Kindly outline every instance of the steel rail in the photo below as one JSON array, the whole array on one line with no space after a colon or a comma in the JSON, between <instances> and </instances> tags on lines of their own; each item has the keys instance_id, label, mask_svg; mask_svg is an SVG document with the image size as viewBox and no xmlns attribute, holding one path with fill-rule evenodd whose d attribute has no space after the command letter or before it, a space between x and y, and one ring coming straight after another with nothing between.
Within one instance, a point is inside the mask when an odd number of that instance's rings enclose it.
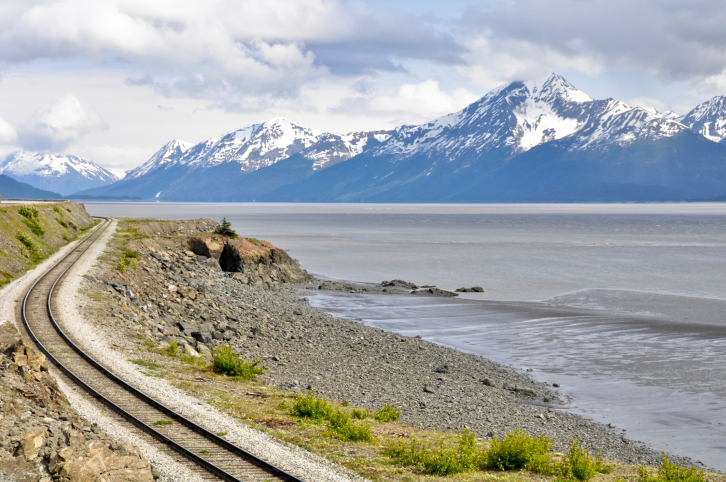
<instances>
[{"instance_id":1,"label":"steel rail","mask_svg":"<svg viewBox=\"0 0 726 482\"><path fill-rule=\"evenodd\" d=\"M80 244L88 242L88 244L54 281L48 293L46 304L49 320L63 340L82 358L108 378L136 397L177 421L210 441L274 476L290 482L303 482L302 480L226 440L193 422L132 386L108 370L74 343L61 328L53 315L51 304L52 296L56 286L70 269L101 235L111 222L107 217L104 223L93 236L85 239ZM25 327L33 341L53 364L59 368L62 372L96 399L103 403L134 425L214 475L228 482L243 482L214 464L201 457L145 423L104 396L82 380L56 358L49 351L40 341L31 328L27 318L26 308L28 299L37 285L57 267L78 250L74 249L58 261L33 283L25 295L22 306L22 319Z\"/></svg>"}]
</instances>

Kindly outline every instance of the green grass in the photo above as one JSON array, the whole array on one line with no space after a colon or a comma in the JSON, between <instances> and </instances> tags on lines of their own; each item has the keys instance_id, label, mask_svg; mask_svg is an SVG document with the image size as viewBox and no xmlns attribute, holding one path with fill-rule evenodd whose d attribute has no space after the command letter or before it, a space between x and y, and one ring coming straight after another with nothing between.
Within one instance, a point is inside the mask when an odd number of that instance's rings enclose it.
<instances>
[{"instance_id":1,"label":"green grass","mask_svg":"<svg viewBox=\"0 0 726 482\"><path fill-rule=\"evenodd\" d=\"M706 480L704 471L695 467L684 467L680 465L671 463L665 455L663 455L661 465L655 475L651 475L643 466L639 467L638 476L638 482L705 482Z\"/></svg>"},{"instance_id":2,"label":"green grass","mask_svg":"<svg viewBox=\"0 0 726 482\"><path fill-rule=\"evenodd\" d=\"M236 355L228 344L224 344L214 351L213 357L212 367L215 372L236 378L242 380L252 380L258 375L266 373L265 365L261 365L261 359L257 359L251 363L245 361L243 357Z\"/></svg>"},{"instance_id":3,"label":"green grass","mask_svg":"<svg viewBox=\"0 0 726 482\"><path fill-rule=\"evenodd\" d=\"M64 220L59 218L55 218L56 221L63 227L67 229L69 229L69 227L68 223Z\"/></svg>"},{"instance_id":4,"label":"green grass","mask_svg":"<svg viewBox=\"0 0 726 482\"><path fill-rule=\"evenodd\" d=\"M53 211L59 215L62 215L62 211L60 210L58 206L55 206L51 209L53 209Z\"/></svg>"},{"instance_id":5,"label":"green grass","mask_svg":"<svg viewBox=\"0 0 726 482\"><path fill-rule=\"evenodd\" d=\"M163 366L155 362L144 360L137 359L135 360L131 360L134 364L147 368L151 370L155 370L160 368Z\"/></svg>"},{"instance_id":6,"label":"green grass","mask_svg":"<svg viewBox=\"0 0 726 482\"><path fill-rule=\"evenodd\" d=\"M160 419L153 423L153 425L158 426L167 425L171 425L174 423L171 421Z\"/></svg>"}]
</instances>

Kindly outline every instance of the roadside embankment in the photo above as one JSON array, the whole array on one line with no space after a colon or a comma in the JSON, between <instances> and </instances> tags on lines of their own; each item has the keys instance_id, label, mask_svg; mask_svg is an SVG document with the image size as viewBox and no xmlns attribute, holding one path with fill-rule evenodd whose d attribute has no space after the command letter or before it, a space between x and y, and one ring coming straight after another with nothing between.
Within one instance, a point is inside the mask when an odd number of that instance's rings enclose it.
<instances>
[{"instance_id":1,"label":"roadside embankment","mask_svg":"<svg viewBox=\"0 0 726 482\"><path fill-rule=\"evenodd\" d=\"M515 430L552 439L554 451L565 452L575 438L592 453L623 464L657 465L661 454L628 438L622 430L563 411L556 387L546 386L515 370L416 338L405 337L327 315L310 307L307 298L322 286L283 251L263 241L242 238L235 240L207 233L215 224L203 221L148 224L144 221L121 221L117 238L81 286L82 314L104 345L92 349L110 358L121 357L135 364L136 375L151 390L162 381L226 412L240 423L261 429L294 444L308 448L366 476L411 480L411 474L382 461L384 447L395 439L442 437L466 427L477 435L481 444L495 436L500 439ZM371 422L373 442L341 441L340 436L292 416L289 407L296 394L313 391L343 407L361 407L360 420L389 404L401 410L400 422ZM260 359L267 372L249 383L217 375L208 366L214 351L225 344L249 361Z\"/></svg>"},{"instance_id":2,"label":"roadside embankment","mask_svg":"<svg viewBox=\"0 0 726 482\"><path fill-rule=\"evenodd\" d=\"M75 239L83 232L96 223L82 205L70 202L45 203L12 203L0 203L0 287L55 252L60 247Z\"/></svg>"}]
</instances>

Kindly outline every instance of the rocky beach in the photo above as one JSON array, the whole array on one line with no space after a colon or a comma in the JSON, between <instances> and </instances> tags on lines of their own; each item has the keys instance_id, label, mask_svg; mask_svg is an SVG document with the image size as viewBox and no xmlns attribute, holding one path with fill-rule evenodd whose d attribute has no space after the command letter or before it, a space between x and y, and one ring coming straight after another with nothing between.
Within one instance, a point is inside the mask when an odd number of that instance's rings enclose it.
<instances>
[{"instance_id":1,"label":"rocky beach","mask_svg":"<svg viewBox=\"0 0 726 482\"><path fill-rule=\"evenodd\" d=\"M365 292L364 290L410 292L412 287L389 282L373 287L315 280L283 251L262 240L240 238L235 240L209 233L217 223L202 220L182 222L128 222L124 246L136 253L137 269L96 268L87 279L84 289L111 299L94 310L95 321L117 347L137 345L140 338L161 349L173 341L189 356L207 355L225 342L249 360L260 358L268 368L261 381L285 391L306 393L312 390L323 397L375 410L388 403L402 410L401 422L418 428L457 431L465 426L484 439L520 429L532 435L543 435L555 440L555 450L565 451L573 438L604 458L629 464L655 465L662 455L630 439L617 427L599 424L560 409L561 401L556 387L537 382L523 373L480 358L417 339L406 337L362 325L352 320L335 318L310 307L307 299L320 289Z\"/></svg>"}]
</instances>

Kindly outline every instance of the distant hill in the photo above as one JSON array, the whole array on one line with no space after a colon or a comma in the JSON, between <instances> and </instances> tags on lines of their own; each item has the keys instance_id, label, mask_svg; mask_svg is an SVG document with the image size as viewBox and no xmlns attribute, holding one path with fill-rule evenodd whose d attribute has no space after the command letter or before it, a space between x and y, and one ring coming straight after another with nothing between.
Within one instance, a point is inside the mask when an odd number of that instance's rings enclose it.
<instances>
[{"instance_id":1,"label":"distant hill","mask_svg":"<svg viewBox=\"0 0 726 482\"><path fill-rule=\"evenodd\" d=\"M15 180L5 175L0 175L0 196L4 199L62 199L61 195L57 193L39 189L32 186Z\"/></svg>"}]
</instances>

